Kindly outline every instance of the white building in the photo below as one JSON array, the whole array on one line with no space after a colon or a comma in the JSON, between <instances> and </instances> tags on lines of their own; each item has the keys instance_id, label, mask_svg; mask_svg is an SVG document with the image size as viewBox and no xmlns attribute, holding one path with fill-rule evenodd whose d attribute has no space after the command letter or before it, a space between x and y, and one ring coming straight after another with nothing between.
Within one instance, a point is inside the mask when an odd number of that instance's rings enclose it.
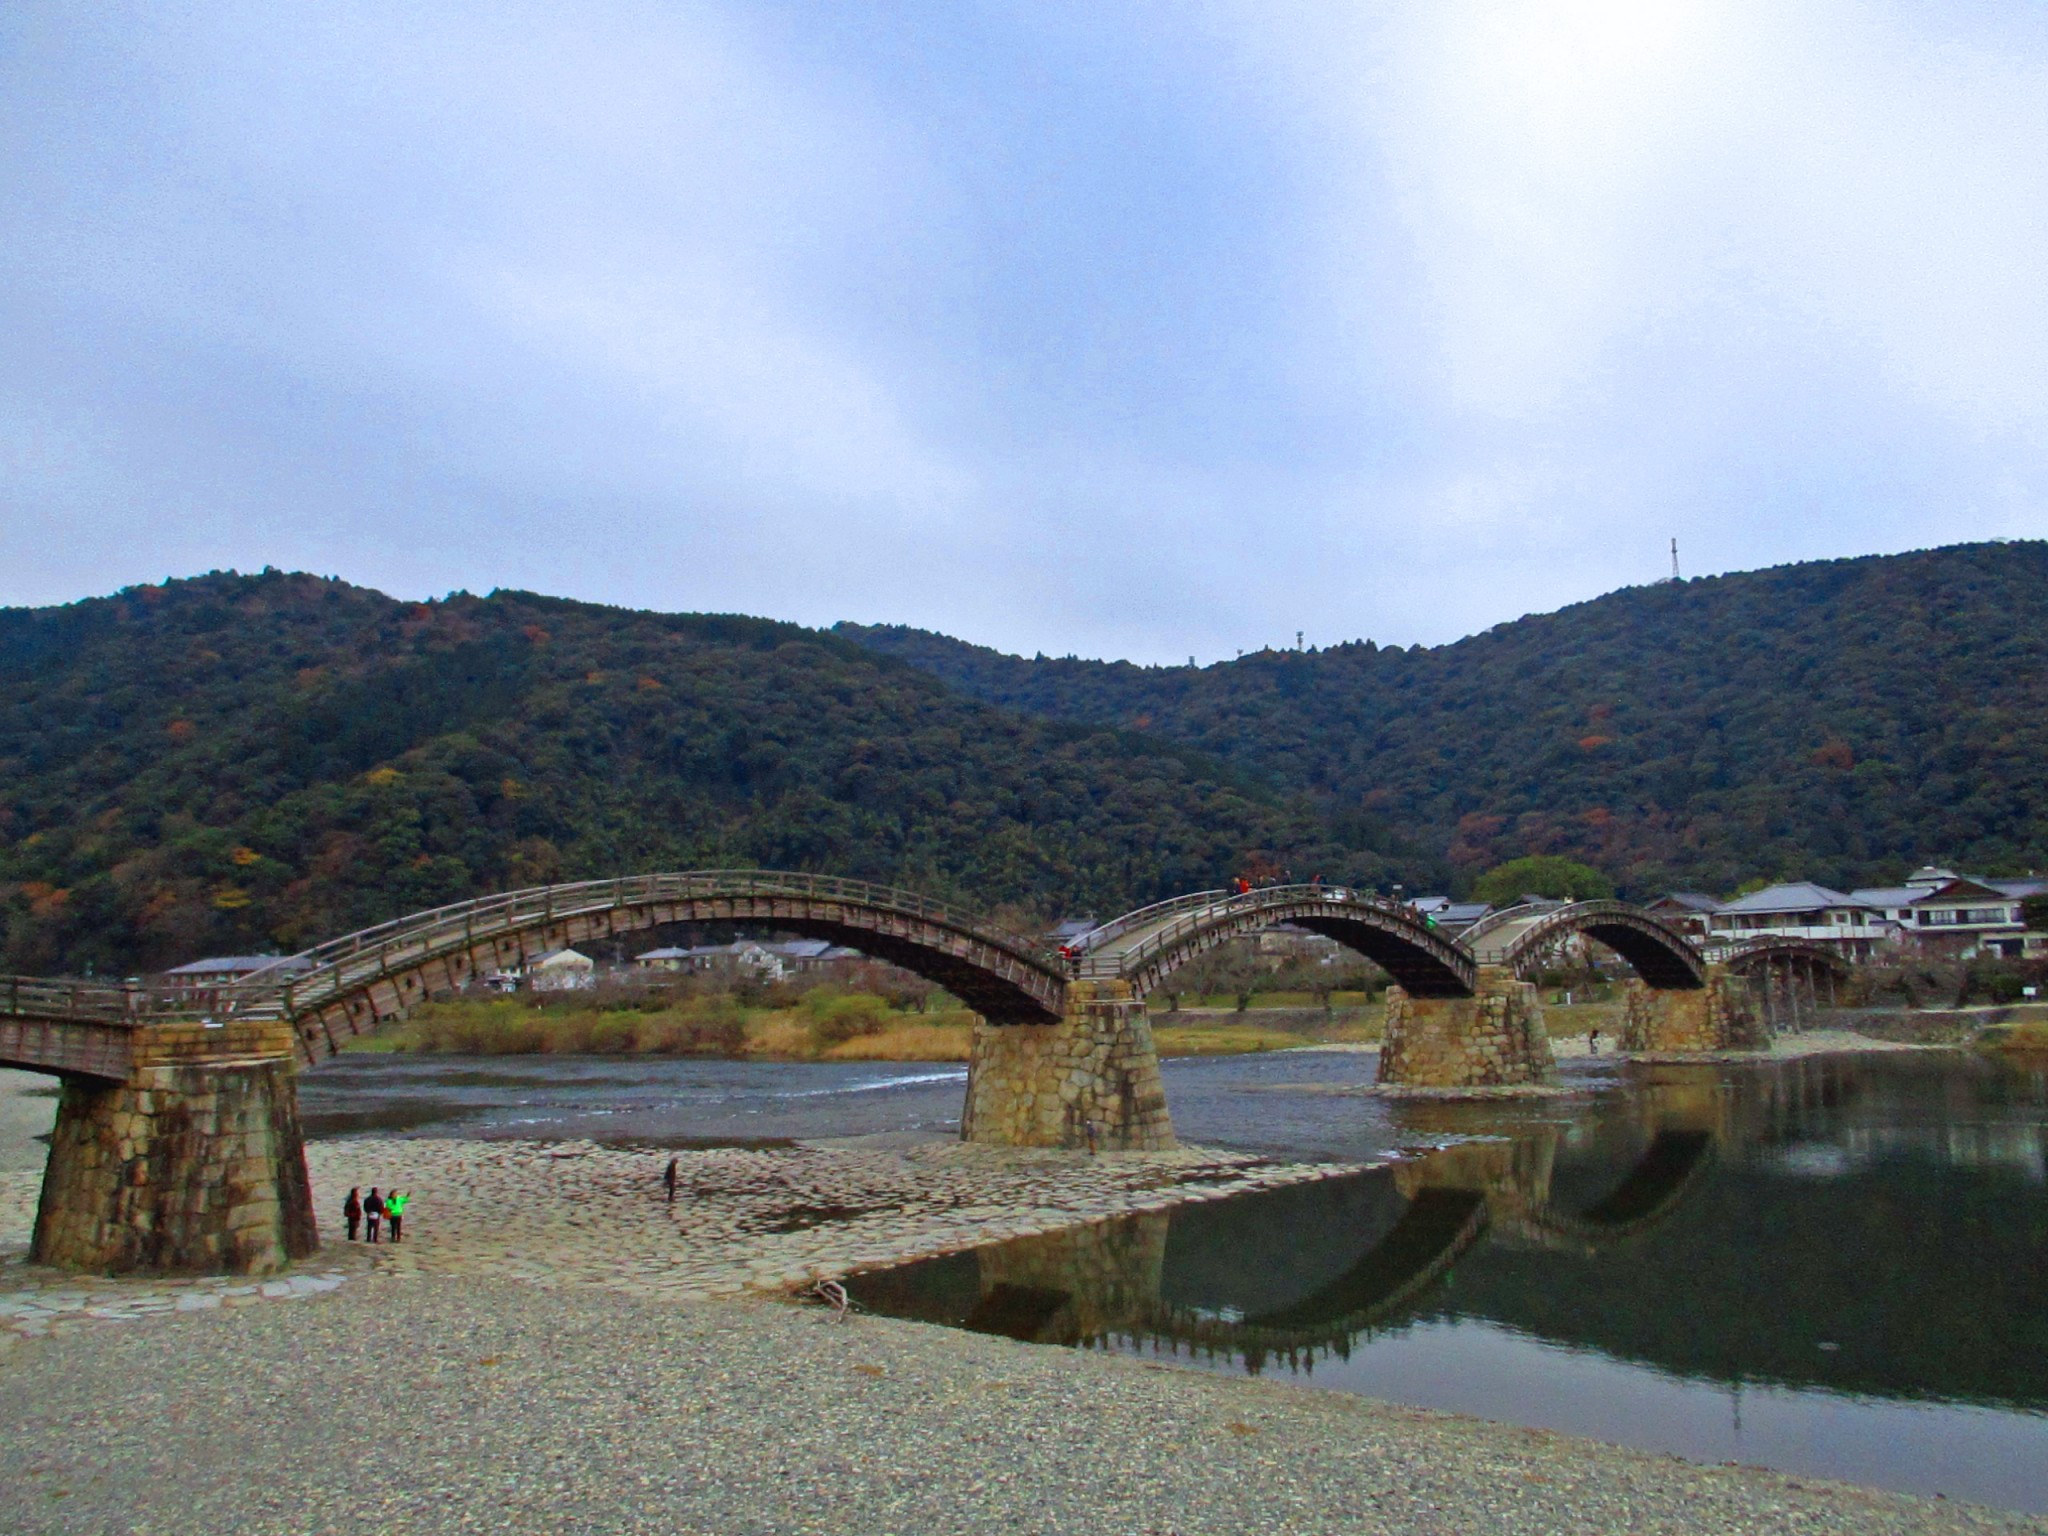
<instances>
[{"instance_id":1,"label":"white building","mask_svg":"<svg viewBox=\"0 0 2048 1536\"><path fill-rule=\"evenodd\" d=\"M1914 948L1966 960L1984 954L2013 958L2042 951L2048 937L2036 934L2029 945L2022 907L2023 898L2048 891L2048 881L1976 879L1931 866L1917 871L1899 887L1862 889L1851 894L1881 913Z\"/></svg>"},{"instance_id":2,"label":"white building","mask_svg":"<svg viewBox=\"0 0 2048 1536\"><path fill-rule=\"evenodd\" d=\"M1764 937L1800 939L1828 945L1853 958L1867 959L1898 941L1898 928L1877 909L1854 896L1811 882L1786 882L1722 903L1709 917L1709 939L1725 942Z\"/></svg>"},{"instance_id":3,"label":"white building","mask_svg":"<svg viewBox=\"0 0 2048 1536\"><path fill-rule=\"evenodd\" d=\"M594 985L596 966L591 958L571 948L560 948L529 957L524 968L527 985L534 991L578 990Z\"/></svg>"}]
</instances>

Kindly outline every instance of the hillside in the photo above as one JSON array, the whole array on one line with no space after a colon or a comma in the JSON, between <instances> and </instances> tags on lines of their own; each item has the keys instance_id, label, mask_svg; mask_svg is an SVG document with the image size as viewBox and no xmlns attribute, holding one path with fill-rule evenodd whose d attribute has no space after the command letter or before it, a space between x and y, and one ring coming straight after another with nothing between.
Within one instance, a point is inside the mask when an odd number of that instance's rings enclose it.
<instances>
[{"instance_id":1,"label":"hillside","mask_svg":"<svg viewBox=\"0 0 2048 1536\"><path fill-rule=\"evenodd\" d=\"M2048 543L2012 542L1813 564L1631 589L1432 649L1380 648L1366 642L1307 652L1266 652L1202 669L1008 657L919 631L840 625L840 632L986 701L1046 718L1128 726L1197 747L1345 812L1363 812L1447 859L1463 876L1524 852L1562 852L1602 868L1632 895L1683 885L1723 891L1750 877L1800 874L1838 886L1890 877L1921 861L1956 861L1986 874L2048 866Z\"/></svg>"},{"instance_id":2,"label":"hillside","mask_svg":"<svg viewBox=\"0 0 2048 1536\"><path fill-rule=\"evenodd\" d=\"M2012 543L1816 564L1625 591L1431 650L1351 646L1256 655L1202 669L1011 658L920 631L843 626L834 634L749 618L641 613L511 592L414 605L308 575L212 575L50 609L0 610L0 969L130 971L210 952L302 945L362 924L498 888L637 870L755 863L890 880L984 904L1107 911L1218 882L1259 861L1340 881L1455 885L1509 856L1559 851L1600 867L1632 895L1798 873L1839 885L1890 877L1923 860L1952 860L1987 873L2048 865L2048 544Z\"/></svg>"},{"instance_id":3,"label":"hillside","mask_svg":"<svg viewBox=\"0 0 2048 1536\"><path fill-rule=\"evenodd\" d=\"M970 700L921 672L829 634L754 619L644 614L510 592L414 605L308 575L209 576L51 609L0 611L0 970L126 972L213 953L307 944L370 922L513 885L654 869L756 864L902 882L931 893L1054 910L1075 902L1103 910L1220 881L1256 849L1360 881L1387 873L1355 828L1185 748L1112 730L1035 720Z\"/></svg>"}]
</instances>

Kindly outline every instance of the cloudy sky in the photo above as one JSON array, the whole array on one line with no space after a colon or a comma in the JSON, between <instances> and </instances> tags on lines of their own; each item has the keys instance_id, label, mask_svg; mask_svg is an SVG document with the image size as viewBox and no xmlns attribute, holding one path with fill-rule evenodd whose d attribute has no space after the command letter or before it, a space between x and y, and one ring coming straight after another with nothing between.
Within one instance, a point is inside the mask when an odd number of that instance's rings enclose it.
<instances>
[{"instance_id":1,"label":"cloudy sky","mask_svg":"<svg viewBox=\"0 0 2048 1536\"><path fill-rule=\"evenodd\" d=\"M1294 639L1433 642L1663 574L1674 534L1689 574L2048 531L2048 8L2027 0L1667 0L1127 0L898 0L879 6L780 0L178 6L15 0L0 9L0 603L47 603L216 567L314 569L410 596L508 585L640 606L916 623L1008 649L1179 661Z\"/></svg>"}]
</instances>

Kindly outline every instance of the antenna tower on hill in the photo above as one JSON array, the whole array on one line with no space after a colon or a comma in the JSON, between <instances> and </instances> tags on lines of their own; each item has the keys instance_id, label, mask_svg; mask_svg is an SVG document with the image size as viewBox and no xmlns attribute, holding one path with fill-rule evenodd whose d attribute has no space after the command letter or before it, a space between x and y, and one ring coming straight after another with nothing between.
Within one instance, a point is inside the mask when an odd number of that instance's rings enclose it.
<instances>
[{"instance_id":1,"label":"antenna tower on hill","mask_svg":"<svg viewBox=\"0 0 2048 1536\"><path fill-rule=\"evenodd\" d=\"M1672 566L1670 580L1675 583L1681 580L1678 555L1678 542L1674 536L1671 540L1671 558Z\"/></svg>"}]
</instances>

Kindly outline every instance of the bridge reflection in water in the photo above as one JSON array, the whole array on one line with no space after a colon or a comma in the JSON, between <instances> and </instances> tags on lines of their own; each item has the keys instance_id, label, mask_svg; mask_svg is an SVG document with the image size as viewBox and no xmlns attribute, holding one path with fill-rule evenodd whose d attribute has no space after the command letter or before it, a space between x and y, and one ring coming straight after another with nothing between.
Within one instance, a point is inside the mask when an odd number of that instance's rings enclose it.
<instances>
[{"instance_id":1,"label":"bridge reflection in water","mask_svg":"<svg viewBox=\"0 0 2048 1536\"><path fill-rule=\"evenodd\" d=\"M872 1309L1043 1341L1189 1356L1240 1370L1316 1373L1393 1337L1446 1324L1479 1324L1569 1351L1744 1390L1766 1382L1795 1389L2048 1409L2048 1129L2048 1085L1965 1057L1818 1058L1766 1067L1636 1066L1599 1106L1405 1106L1403 1128L1417 1143L1467 1138L1384 1168L1015 1242L854 1278L850 1288ZM1487 1411L1485 1401L1431 1401Z\"/></svg>"},{"instance_id":2,"label":"bridge reflection in water","mask_svg":"<svg viewBox=\"0 0 2048 1536\"><path fill-rule=\"evenodd\" d=\"M878 1311L1301 1381L1424 1407L1462 1411L1712 1461L1728 1460L2048 1512L2048 1103L2048 1072L2009 1069L1960 1053L1903 1053L1728 1067L1635 1064L1595 1103L1403 1106L1402 1131L1417 1144L1463 1139L1383 1169L1062 1233L854 1279L855 1296Z\"/></svg>"},{"instance_id":3,"label":"bridge reflection in water","mask_svg":"<svg viewBox=\"0 0 2048 1536\"><path fill-rule=\"evenodd\" d=\"M1359 1338L1403 1316L1451 1277L1460 1259L1481 1241L1594 1253L1651 1229L1680 1203L1725 1133L1727 1108L1716 1076L1648 1085L1624 1146L1603 1146L1593 1190L1564 1195L1555 1187L1566 1127L1540 1121L1419 1153L1387 1167L1164 1212L1111 1220L856 1277L849 1283L859 1301L875 1310L1046 1343L1142 1347L1233 1358L1254 1373L1276 1358L1300 1370L1327 1354L1346 1359ZM1406 1111L1417 1135L1458 1135L1459 1106L1427 1106Z\"/></svg>"}]
</instances>

